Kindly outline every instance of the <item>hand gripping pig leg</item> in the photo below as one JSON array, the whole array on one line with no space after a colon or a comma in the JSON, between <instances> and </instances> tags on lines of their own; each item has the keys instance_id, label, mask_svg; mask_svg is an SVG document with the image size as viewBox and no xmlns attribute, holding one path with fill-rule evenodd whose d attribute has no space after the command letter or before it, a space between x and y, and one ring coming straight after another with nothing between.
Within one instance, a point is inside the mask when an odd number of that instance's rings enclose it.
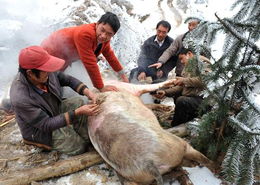
<instances>
[{"instance_id":1,"label":"hand gripping pig leg","mask_svg":"<svg viewBox=\"0 0 260 185\"><path fill-rule=\"evenodd\" d=\"M116 86L119 90L131 92L130 93L137 96L141 96L142 94L154 91L160 88L167 87L168 87L174 84L174 81L177 79L173 79L171 80L167 80L167 81L155 84L143 84L145 85L137 84L133 84L121 82L115 81L109 81L105 82L105 85L111 85Z\"/></svg>"},{"instance_id":2,"label":"hand gripping pig leg","mask_svg":"<svg viewBox=\"0 0 260 185\"><path fill-rule=\"evenodd\" d=\"M139 95L139 96L145 93L151 92L157 90L161 88L169 87L174 84L175 79L171 79L173 80L167 80L167 81L155 84L139 85L137 85L137 93L138 91L137 95Z\"/></svg>"}]
</instances>

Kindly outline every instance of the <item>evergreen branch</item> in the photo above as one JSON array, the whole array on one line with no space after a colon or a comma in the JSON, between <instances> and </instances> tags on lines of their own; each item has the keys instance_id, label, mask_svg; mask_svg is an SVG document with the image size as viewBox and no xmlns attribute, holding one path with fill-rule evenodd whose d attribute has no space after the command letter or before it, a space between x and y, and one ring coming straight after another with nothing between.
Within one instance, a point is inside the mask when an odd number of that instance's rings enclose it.
<instances>
[{"instance_id":1,"label":"evergreen branch","mask_svg":"<svg viewBox=\"0 0 260 185\"><path fill-rule=\"evenodd\" d=\"M241 3L244 1L242 0L238 0L236 1L232 4L232 5L230 9L232 10L236 7Z\"/></svg>"},{"instance_id":2,"label":"evergreen branch","mask_svg":"<svg viewBox=\"0 0 260 185\"><path fill-rule=\"evenodd\" d=\"M260 115L260 110L256 107L258 106L254 106L256 105L250 101L248 97L248 95L247 97L245 93L242 89L241 91L242 93L244 98L249 106L252 107L253 110L259 115Z\"/></svg>"},{"instance_id":3,"label":"evergreen branch","mask_svg":"<svg viewBox=\"0 0 260 185\"><path fill-rule=\"evenodd\" d=\"M255 155L259 152L259 149L260 145L259 144L253 148L249 148L248 146L245 148L248 148L246 153L243 155L243 159L244 159L242 163L243 163L242 169L240 173L238 181L237 180L236 184L241 185L250 185L254 183L254 159Z\"/></svg>"},{"instance_id":4,"label":"evergreen branch","mask_svg":"<svg viewBox=\"0 0 260 185\"><path fill-rule=\"evenodd\" d=\"M225 79L222 80L227 80L228 78L228 82L224 84L220 87L215 89L215 92L220 91L224 91L221 89L228 88L233 84L239 81L244 76L242 75L248 74L249 71L253 71L257 74L259 74L260 72L259 67L260 69L260 66L256 65L249 65L247 66L241 67L237 69L236 68L236 73L233 73L233 75L230 79L227 75Z\"/></svg>"},{"instance_id":5,"label":"evergreen branch","mask_svg":"<svg viewBox=\"0 0 260 185\"><path fill-rule=\"evenodd\" d=\"M245 28L243 27L247 28L252 29L256 27L257 25L257 23L253 23L251 22L247 23L243 22L235 22L230 19L226 19L228 18L224 19L229 22L230 25L231 23L237 27L240 27Z\"/></svg>"},{"instance_id":6,"label":"evergreen branch","mask_svg":"<svg viewBox=\"0 0 260 185\"><path fill-rule=\"evenodd\" d=\"M247 66L243 66L239 68L241 71L250 69L251 70L257 73L258 74L260 74L260 66L258 65L245 65Z\"/></svg>"},{"instance_id":7,"label":"evergreen branch","mask_svg":"<svg viewBox=\"0 0 260 185\"><path fill-rule=\"evenodd\" d=\"M238 85L238 82L235 82L235 86L232 94L229 106L230 108L236 103L234 101L235 97L235 93L237 89Z\"/></svg>"},{"instance_id":8,"label":"evergreen branch","mask_svg":"<svg viewBox=\"0 0 260 185\"><path fill-rule=\"evenodd\" d=\"M247 59L246 65L247 64L251 64L249 63L253 54L254 50L252 49Z\"/></svg>"},{"instance_id":9,"label":"evergreen branch","mask_svg":"<svg viewBox=\"0 0 260 185\"><path fill-rule=\"evenodd\" d=\"M232 116L228 118L229 122L233 124L233 125L237 125L240 129L241 130L252 135L260 135L260 130L259 132L255 131L254 131L250 128L248 127L243 123L238 120L233 116Z\"/></svg>"},{"instance_id":10,"label":"evergreen branch","mask_svg":"<svg viewBox=\"0 0 260 185\"><path fill-rule=\"evenodd\" d=\"M243 57L243 58L240 64L241 64L243 67L244 63L246 56L246 52L247 54L249 39L250 41L251 32L250 32L248 37L246 46L245 51Z\"/></svg>"},{"instance_id":11,"label":"evergreen branch","mask_svg":"<svg viewBox=\"0 0 260 185\"><path fill-rule=\"evenodd\" d=\"M237 177L238 177L239 173L239 167L241 163L240 157L242 152L243 145L241 141L239 140L235 140L230 144L225 157L222 163L223 171L223 172L225 175L225 179L231 182L234 182Z\"/></svg>"},{"instance_id":12,"label":"evergreen branch","mask_svg":"<svg viewBox=\"0 0 260 185\"><path fill-rule=\"evenodd\" d=\"M244 7L240 9L233 18L236 20L240 21L247 16L249 7L248 6L248 2L247 1L243 1L243 5L241 6Z\"/></svg>"},{"instance_id":13,"label":"evergreen branch","mask_svg":"<svg viewBox=\"0 0 260 185\"><path fill-rule=\"evenodd\" d=\"M215 12L215 15L222 25L235 37L239 40L246 44L247 43L247 39L246 39L240 35L230 28L230 27L224 20L220 19L220 18ZM254 49L256 52L256 53L260 53L260 50L257 45L250 41L248 42L250 47Z\"/></svg>"}]
</instances>

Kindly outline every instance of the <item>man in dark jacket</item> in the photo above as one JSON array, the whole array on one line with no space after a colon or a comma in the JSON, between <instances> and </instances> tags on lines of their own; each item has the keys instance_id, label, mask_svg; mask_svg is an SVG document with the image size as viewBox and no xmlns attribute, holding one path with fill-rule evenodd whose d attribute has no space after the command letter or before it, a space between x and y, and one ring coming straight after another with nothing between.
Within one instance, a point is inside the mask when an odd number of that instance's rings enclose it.
<instances>
[{"instance_id":1,"label":"man in dark jacket","mask_svg":"<svg viewBox=\"0 0 260 185\"><path fill-rule=\"evenodd\" d=\"M168 75L169 72L175 67L177 59L178 58L174 57L169 58L164 66L158 70L155 68L148 67L158 61L159 58L166 49L170 46L173 41L172 37L167 36L171 28L171 25L166 21L159 21L156 27L156 31L157 31L156 35L152 36L145 41L141 48L141 52L138 59L138 67L133 69L130 74L130 80L137 79L138 81L147 79L145 78L147 77L151 77L154 82L158 80L159 81L163 81L167 79Z\"/></svg>"},{"instance_id":2,"label":"man in dark jacket","mask_svg":"<svg viewBox=\"0 0 260 185\"><path fill-rule=\"evenodd\" d=\"M98 113L99 107L95 104L84 105L83 97L77 97L65 100L61 100L62 94L62 86L69 86L75 91L82 95L85 95L95 103L96 95L89 90L86 85L74 78L61 72L59 73L54 73L57 71L64 65L64 60L49 55L42 47L36 46L32 46L21 50L19 57L19 71L11 86L10 93L10 98L13 109L15 113L16 119L24 141L24 143L34 145L42 148L46 150L56 150L71 155L79 154L85 152L86 146L89 141L86 122L86 115L94 115Z\"/></svg>"}]
</instances>

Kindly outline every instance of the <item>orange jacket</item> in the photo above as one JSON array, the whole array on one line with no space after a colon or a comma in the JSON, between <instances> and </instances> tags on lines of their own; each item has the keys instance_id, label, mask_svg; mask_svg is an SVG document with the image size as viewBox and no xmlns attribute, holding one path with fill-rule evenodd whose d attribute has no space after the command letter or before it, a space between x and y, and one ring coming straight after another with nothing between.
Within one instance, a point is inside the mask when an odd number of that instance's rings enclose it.
<instances>
[{"instance_id":1,"label":"orange jacket","mask_svg":"<svg viewBox=\"0 0 260 185\"><path fill-rule=\"evenodd\" d=\"M91 24L86 24L74 27L65 28L57 31L53 33L41 43L41 46L48 51L48 53L54 56L64 59L66 62L62 70L66 68L74 61L80 59L83 63L90 77L94 87L99 88L103 88L104 86L97 62L97 57L101 52L115 72L120 72L123 68L114 53L110 46L110 41L103 43L100 51L97 55L93 54L97 46L96 29L96 22Z\"/></svg>"}]
</instances>

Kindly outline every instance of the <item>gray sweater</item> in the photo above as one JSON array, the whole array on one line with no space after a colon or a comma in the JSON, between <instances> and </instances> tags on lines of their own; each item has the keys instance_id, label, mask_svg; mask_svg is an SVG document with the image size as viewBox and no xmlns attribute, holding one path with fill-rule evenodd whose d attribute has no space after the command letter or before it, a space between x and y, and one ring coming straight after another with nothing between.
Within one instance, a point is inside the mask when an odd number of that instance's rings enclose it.
<instances>
[{"instance_id":1,"label":"gray sweater","mask_svg":"<svg viewBox=\"0 0 260 185\"><path fill-rule=\"evenodd\" d=\"M33 144L38 145L44 148L50 148L52 139L52 131L60 128L66 126L66 122L64 114L59 111L61 110L54 110L61 114L55 115L54 111L49 105L39 92L40 90L30 83L23 74L19 72L11 85L10 94L11 103L13 107L16 116L16 120L20 129L23 139L26 141L32 142ZM70 76L61 72L59 73L50 73L47 84L49 90L52 94L56 96L57 101L61 102L62 92L62 86L68 86L75 90L82 84L82 82Z\"/></svg>"}]
</instances>

